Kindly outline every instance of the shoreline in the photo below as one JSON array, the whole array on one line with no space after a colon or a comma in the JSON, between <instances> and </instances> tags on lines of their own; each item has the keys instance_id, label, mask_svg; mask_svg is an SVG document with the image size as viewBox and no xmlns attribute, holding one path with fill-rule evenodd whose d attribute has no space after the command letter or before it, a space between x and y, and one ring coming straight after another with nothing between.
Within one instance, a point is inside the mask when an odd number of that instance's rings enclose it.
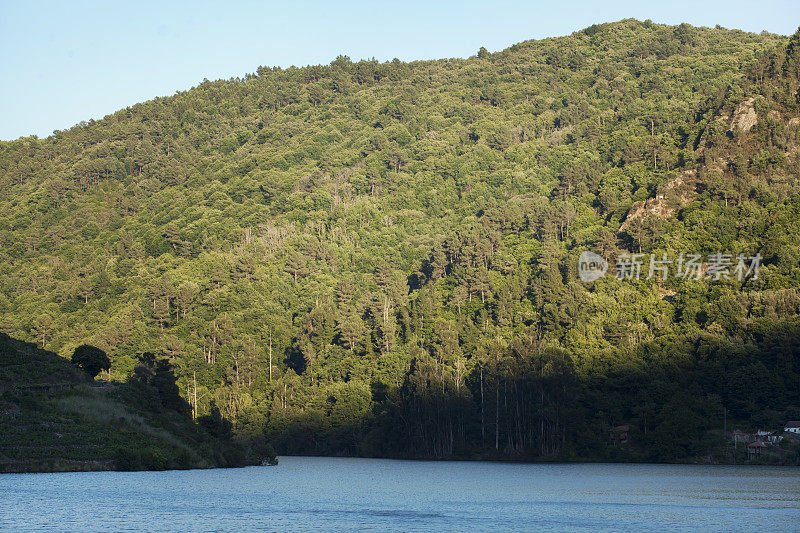
<instances>
[{"instance_id":1,"label":"shoreline","mask_svg":"<svg viewBox=\"0 0 800 533\"><path fill-rule=\"evenodd\" d=\"M680 462L626 461L579 459L569 460L530 460L503 458L498 459L486 458L467 458L379 457L336 455L278 455L279 465L264 465L256 464L227 467L197 467L177 469L156 469L122 470L116 468L115 460L70 460L66 459L32 460L42 463L47 463L50 468L28 469L27 461L10 461L0 462L0 474L32 474L55 473L96 472L161 472L195 470L209 470L235 468L244 468L256 466L280 466L280 458L316 458L339 459L357 459L391 461L437 462L488 463L502 463L526 465L560 465L617 464L632 465L703 466L764 467L798 467L798 465L748 462L744 463L686 461ZM14 469L12 465L19 467Z\"/></svg>"}]
</instances>

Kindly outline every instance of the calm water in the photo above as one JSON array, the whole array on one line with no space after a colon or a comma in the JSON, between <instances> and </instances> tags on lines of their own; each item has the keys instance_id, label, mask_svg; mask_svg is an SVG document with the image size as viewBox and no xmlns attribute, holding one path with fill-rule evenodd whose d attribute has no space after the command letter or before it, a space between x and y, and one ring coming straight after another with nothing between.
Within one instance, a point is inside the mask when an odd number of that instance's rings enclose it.
<instances>
[{"instance_id":1,"label":"calm water","mask_svg":"<svg viewBox=\"0 0 800 533\"><path fill-rule=\"evenodd\" d=\"M414 531L501 530L638 531L644 529L675 530L800 530L800 468L596 464L588 465L533 465L468 462L421 462L363 459L282 457L277 467L159 472L118 473L114 472L0 475L0 530L116 531L184 531L387 530Z\"/></svg>"}]
</instances>

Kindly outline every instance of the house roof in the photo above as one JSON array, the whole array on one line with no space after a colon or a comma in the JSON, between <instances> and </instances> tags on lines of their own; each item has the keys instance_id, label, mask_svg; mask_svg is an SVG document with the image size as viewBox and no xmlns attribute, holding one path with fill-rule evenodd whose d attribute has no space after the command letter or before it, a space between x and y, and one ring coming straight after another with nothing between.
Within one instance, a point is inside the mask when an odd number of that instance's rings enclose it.
<instances>
[{"instance_id":1,"label":"house roof","mask_svg":"<svg viewBox=\"0 0 800 533\"><path fill-rule=\"evenodd\" d=\"M755 448L760 447L765 448L769 446L765 443L760 441L758 441L748 444L748 447L752 447Z\"/></svg>"},{"instance_id":2,"label":"house roof","mask_svg":"<svg viewBox=\"0 0 800 533\"><path fill-rule=\"evenodd\" d=\"M800 421L789 421L783 426L786 428L800 428Z\"/></svg>"},{"instance_id":3,"label":"house roof","mask_svg":"<svg viewBox=\"0 0 800 533\"><path fill-rule=\"evenodd\" d=\"M623 432L628 431L630 430L630 426L627 424L623 425L617 426L613 428L613 431L618 431Z\"/></svg>"}]
</instances>

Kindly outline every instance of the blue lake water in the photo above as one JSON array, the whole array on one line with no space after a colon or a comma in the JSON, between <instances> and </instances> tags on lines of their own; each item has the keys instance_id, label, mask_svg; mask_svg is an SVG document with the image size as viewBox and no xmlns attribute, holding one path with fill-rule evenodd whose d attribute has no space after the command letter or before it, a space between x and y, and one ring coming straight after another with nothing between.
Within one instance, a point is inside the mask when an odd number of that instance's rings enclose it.
<instances>
[{"instance_id":1,"label":"blue lake water","mask_svg":"<svg viewBox=\"0 0 800 533\"><path fill-rule=\"evenodd\" d=\"M438 531L487 530L546 531L736 530L741 531L800 531L800 468L782 467L600 464L539 465L477 462L441 462L368 459L281 457L277 467L156 472L112 472L0 475L0 531L288 531L313 529L321 531Z\"/></svg>"}]
</instances>

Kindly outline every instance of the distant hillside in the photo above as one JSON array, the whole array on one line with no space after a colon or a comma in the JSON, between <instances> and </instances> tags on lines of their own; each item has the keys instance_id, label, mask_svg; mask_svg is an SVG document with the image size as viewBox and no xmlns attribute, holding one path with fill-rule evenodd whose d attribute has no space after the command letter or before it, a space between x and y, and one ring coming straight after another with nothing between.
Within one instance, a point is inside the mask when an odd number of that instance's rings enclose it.
<instances>
[{"instance_id":1,"label":"distant hillside","mask_svg":"<svg viewBox=\"0 0 800 533\"><path fill-rule=\"evenodd\" d=\"M800 418L800 367L797 326L800 315L800 171L799 38L623 19L556 38L524 42L492 55L482 48L471 58L409 62L352 61L342 55L327 65L283 69L262 67L240 79L205 81L191 90L145 102L47 137L0 143L0 330L67 357L83 342L107 351L114 380L134 375L139 353L152 352L176 365L177 389L198 416L220 411L241 439L271 440L281 452L387 456L680 461L739 461L725 443L724 428L758 429ZM56 403L61 411L117 392L80 383ZM606 277L587 282L579 278L578 259L589 250L610 264ZM632 446L617 447L611 430L629 425Z\"/></svg>"},{"instance_id":2,"label":"distant hillside","mask_svg":"<svg viewBox=\"0 0 800 533\"><path fill-rule=\"evenodd\" d=\"M138 381L123 383L93 382L85 373L55 354L37 349L34 345L16 341L0 333L0 472L72 471L77 470L196 468L216 466L239 466L255 460L247 457L255 452L233 443L225 433L224 423L208 419L202 427L195 424L184 414L164 406L158 390Z\"/></svg>"}]
</instances>

